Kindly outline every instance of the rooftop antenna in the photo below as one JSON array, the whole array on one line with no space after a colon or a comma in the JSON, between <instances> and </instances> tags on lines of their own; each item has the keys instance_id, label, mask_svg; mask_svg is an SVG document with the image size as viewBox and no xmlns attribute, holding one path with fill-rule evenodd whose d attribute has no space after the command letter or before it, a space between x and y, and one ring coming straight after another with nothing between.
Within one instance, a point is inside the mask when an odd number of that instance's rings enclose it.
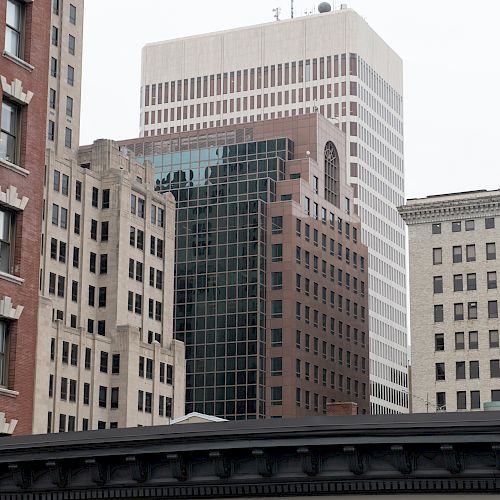
<instances>
[{"instance_id":1,"label":"rooftop antenna","mask_svg":"<svg viewBox=\"0 0 500 500\"><path fill-rule=\"evenodd\" d=\"M294 0L291 0L291 17L293 20L294 16Z\"/></svg>"},{"instance_id":2,"label":"rooftop antenna","mask_svg":"<svg viewBox=\"0 0 500 500\"><path fill-rule=\"evenodd\" d=\"M280 21L280 19L279 17L281 12L281 8L279 7L277 7L272 9L274 13L274 16L276 21Z\"/></svg>"}]
</instances>

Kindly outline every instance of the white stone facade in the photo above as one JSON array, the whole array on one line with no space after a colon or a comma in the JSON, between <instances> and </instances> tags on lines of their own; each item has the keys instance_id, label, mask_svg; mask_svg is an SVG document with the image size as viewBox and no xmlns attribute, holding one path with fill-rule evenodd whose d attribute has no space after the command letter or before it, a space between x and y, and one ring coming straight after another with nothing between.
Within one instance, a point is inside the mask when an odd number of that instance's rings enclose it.
<instances>
[{"instance_id":1,"label":"white stone facade","mask_svg":"<svg viewBox=\"0 0 500 500\"><path fill-rule=\"evenodd\" d=\"M143 166L122 154L112 141L98 140L94 145L80 148L77 163L56 160L53 152L48 152L45 188L45 215L43 223L42 268L40 279L41 306L38 342L34 432L38 433L101 428L164 424L184 413L185 379L184 345L173 339L173 293L175 214L175 202L172 195L155 193L153 186L153 166Z\"/></svg>"},{"instance_id":2,"label":"white stone facade","mask_svg":"<svg viewBox=\"0 0 500 500\"><path fill-rule=\"evenodd\" d=\"M355 186L355 208L362 221L362 240L369 247L370 343L371 412L375 413L408 412L406 297L405 229L396 207L404 202L402 61L358 14L348 8L333 12L169 41L147 44L142 53L141 112L141 135L148 136L256 121L308 113L316 110L340 126L345 133L351 183Z\"/></svg>"},{"instance_id":3,"label":"white stone facade","mask_svg":"<svg viewBox=\"0 0 500 500\"><path fill-rule=\"evenodd\" d=\"M497 280L500 273L500 191L477 191L410 200L400 210L409 230L411 328L412 336L412 377L411 388L413 412L480 410L487 401L500 400L500 351L498 339L500 324L498 317L499 290Z\"/></svg>"}]
</instances>

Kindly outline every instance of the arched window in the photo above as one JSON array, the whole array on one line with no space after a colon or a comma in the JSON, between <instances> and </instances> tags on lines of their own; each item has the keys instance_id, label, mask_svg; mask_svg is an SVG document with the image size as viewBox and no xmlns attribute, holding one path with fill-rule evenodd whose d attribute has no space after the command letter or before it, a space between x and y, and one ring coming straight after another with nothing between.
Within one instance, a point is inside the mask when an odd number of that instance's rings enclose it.
<instances>
[{"instance_id":1,"label":"arched window","mask_svg":"<svg viewBox=\"0 0 500 500\"><path fill-rule=\"evenodd\" d=\"M325 198L330 202L336 206L339 206L339 162L337 149L333 143L334 142L328 141L325 147L324 153L325 167Z\"/></svg>"}]
</instances>

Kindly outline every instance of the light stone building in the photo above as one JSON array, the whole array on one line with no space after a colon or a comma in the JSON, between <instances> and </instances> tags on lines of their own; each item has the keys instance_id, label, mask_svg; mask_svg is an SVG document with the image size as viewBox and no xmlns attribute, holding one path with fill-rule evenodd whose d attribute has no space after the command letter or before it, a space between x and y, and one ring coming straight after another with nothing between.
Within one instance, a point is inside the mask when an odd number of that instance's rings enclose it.
<instances>
[{"instance_id":1,"label":"light stone building","mask_svg":"<svg viewBox=\"0 0 500 500\"><path fill-rule=\"evenodd\" d=\"M304 114L316 111L330 119L345 132L349 180L354 185L354 208L362 223L362 240L369 248L370 351L371 409L372 413L408 412L406 297L405 228L396 208L404 202L403 127L403 79L401 59L356 12L343 6L342 10L208 34L149 44L142 51L140 135L146 137Z\"/></svg>"},{"instance_id":2,"label":"light stone building","mask_svg":"<svg viewBox=\"0 0 500 500\"><path fill-rule=\"evenodd\" d=\"M500 190L491 191L485 190L434 196L410 200L399 210L409 229L410 306L412 339L412 394L413 412L478 410L491 401L500 401L500 363L498 303L500 299L497 282L500 266Z\"/></svg>"},{"instance_id":3,"label":"light stone building","mask_svg":"<svg viewBox=\"0 0 500 500\"><path fill-rule=\"evenodd\" d=\"M153 188L154 170L151 164L142 165L122 153L113 141L98 140L91 146L81 147L76 162L56 160L53 151L49 154L45 182L45 217L43 222L40 321L37 356L34 433L162 424L184 413L185 376L184 345L173 339L173 291L175 216L175 202L172 195L156 193Z\"/></svg>"}]
</instances>

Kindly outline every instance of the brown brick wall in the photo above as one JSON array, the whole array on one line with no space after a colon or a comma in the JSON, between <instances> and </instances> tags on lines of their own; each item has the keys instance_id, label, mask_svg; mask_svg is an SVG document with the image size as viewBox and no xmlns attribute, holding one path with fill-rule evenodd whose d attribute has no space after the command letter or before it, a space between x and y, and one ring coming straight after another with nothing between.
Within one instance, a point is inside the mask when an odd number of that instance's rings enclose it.
<instances>
[{"instance_id":1,"label":"brown brick wall","mask_svg":"<svg viewBox=\"0 0 500 500\"><path fill-rule=\"evenodd\" d=\"M0 278L0 296L10 296L14 306L23 305L24 309L19 321L10 323L9 389L19 392L18 397L10 397L0 394L0 411L5 412L7 419L18 419L19 422L15 430L15 434L27 434L31 432L32 422L36 338L37 324L40 234L43 199L43 183L45 156L47 89L49 55L50 18L51 0L38 0L26 5L25 34L25 50L24 59L35 68L31 71L0 54L0 72L10 84L14 79L22 80L23 92L30 91L34 94L29 105L23 108L20 130L21 141L19 165L30 172L29 176L24 176L0 165L0 184L3 190L12 185L18 188L19 197L25 196L30 198L26 208L16 219L16 237L15 274L24 279L24 284L15 284ZM0 42L5 39L6 0L0 0Z\"/></svg>"}]
</instances>

